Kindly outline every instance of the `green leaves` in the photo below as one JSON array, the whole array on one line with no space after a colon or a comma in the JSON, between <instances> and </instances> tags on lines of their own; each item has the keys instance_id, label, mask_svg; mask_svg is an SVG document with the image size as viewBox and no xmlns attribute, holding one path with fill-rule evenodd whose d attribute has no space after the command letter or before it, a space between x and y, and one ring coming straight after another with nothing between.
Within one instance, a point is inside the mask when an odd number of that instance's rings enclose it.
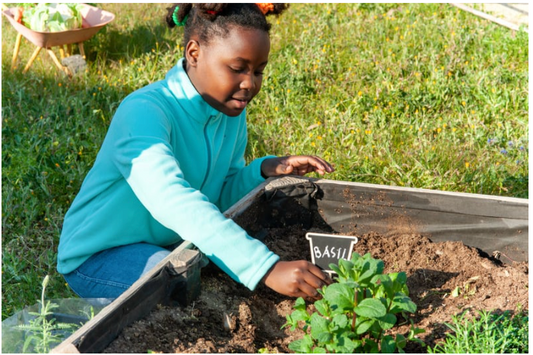
<instances>
[{"instance_id":1,"label":"green leaves","mask_svg":"<svg viewBox=\"0 0 533 355\"><path fill-rule=\"evenodd\" d=\"M324 296L325 301L328 302L334 314L338 314L340 312L349 311L354 308L354 304L355 290L347 285L340 283L335 283L326 288Z\"/></svg>"},{"instance_id":2,"label":"green leaves","mask_svg":"<svg viewBox=\"0 0 533 355\"><path fill-rule=\"evenodd\" d=\"M401 334L394 336L384 332L394 327L398 320L397 313L415 313L417 307L408 296L407 276L404 272L384 274L384 262L374 259L369 254L361 255L354 253L351 260L340 260L338 265L329 265L337 274L337 282L318 290L324 297L314 303L315 312L308 312L305 302L301 297L296 301L293 313L287 316L287 322L284 326L291 326L292 331L302 323L306 336L290 344L289 348L294 351L307 353L314 352L350 353L355 352L378 352L391 353L397 351L402 352L408 341L419 341L415 336L424 330L412 328L407 337Z\"/></svg>"},{"instance_id":3,"label":"green leaves","mask_svg":"<svg viewBox=\"0 0 533 355\"><path fill-rule=\"evenodd\" d=\"M311 336L315 339L320 343L324 344L330 342L334 335L330 332L329 326L331 322L327 318L323 318L316 313L312 314L310 323L311 325Z\"/></svg>"},{"instance_id":4,"label":"green leaves","mask_svg":"<svg viewBox=\"0 0 533 355\"><path fill-rule=\"evenodd\" d=\"M354 310L357 315L375 319L382 317L386 315L386 310L380 300L372 298L368 299L364 299Z\"/></svg>"},{"instance_id":5,"label":"green leaves","mask_svg":"<svg viewBox=\"0 0 533 355\"><path fill-rule=\"evenodd\" d=\"M27 7L24 12L23 19L27 27L35 31L46 32L54 32L63 31L81 28L82 22L81 9L83 8L78 4L53 4L41 3L43 4L38 4L34 7Z\"/></svg>"}]
</instances>

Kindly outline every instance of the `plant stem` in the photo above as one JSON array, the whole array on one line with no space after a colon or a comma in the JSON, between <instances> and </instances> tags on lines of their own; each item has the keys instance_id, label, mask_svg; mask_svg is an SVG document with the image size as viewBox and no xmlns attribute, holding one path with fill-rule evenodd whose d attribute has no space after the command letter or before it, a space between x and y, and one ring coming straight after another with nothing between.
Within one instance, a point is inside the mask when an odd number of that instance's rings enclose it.
<instances>
[{"instance_id":1,"label":"plant stem","mask_svg":"<svg viewBox=\"0 0 533 355\"><path fill-rule=\"evenodd\" d=\"M355 331L356 319L357 316L356 315L355 311L353 312L352 323L352 331ZM358 291L359 290L355 289L354 300L354 308L357 307L358 301L357 303L358 295Z\"/></svg>"}]
</instances>

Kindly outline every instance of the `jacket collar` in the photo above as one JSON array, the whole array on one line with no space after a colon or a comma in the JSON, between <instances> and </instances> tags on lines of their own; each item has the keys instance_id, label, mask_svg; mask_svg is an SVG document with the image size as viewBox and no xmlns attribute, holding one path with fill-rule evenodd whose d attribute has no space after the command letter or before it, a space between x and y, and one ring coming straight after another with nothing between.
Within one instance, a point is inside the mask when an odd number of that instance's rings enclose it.
<instances>
[{"instance_id":1,"label":"jacket collar","mask_svg":"<svg viewBox=\"0 0 533 355\"><path fill-rule=\"evenodd\" d=\"M185 58L181 58L178 62L166 75L165 79L169 88L178 100L180 105L188 112L189 112L194 119L200 123L206 123L210 117L214 116L218 118L223 116L223 114L209 105L200 95L192 83L184 67Z\"/></svg>"}]
</instances>

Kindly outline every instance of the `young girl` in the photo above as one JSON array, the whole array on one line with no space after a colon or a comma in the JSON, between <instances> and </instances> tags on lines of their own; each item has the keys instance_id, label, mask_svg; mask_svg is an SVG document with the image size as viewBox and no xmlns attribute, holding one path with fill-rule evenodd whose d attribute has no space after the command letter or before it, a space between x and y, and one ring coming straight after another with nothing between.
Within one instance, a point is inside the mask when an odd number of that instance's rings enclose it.
<instances>
[{"instance_id":1,"label":"young girl","mask_svg":"<svg viewBox=\"0 0 533 355\"><path fill-rule=\"evenodd\" d=\"M334 171L331 165L319 157L311 156L265 157L254 160L246 167L244 156L247 140L245 108L259 91L270 51L269 24L264 16L282 13L287 6L283 4L179 4L169 9L167 20L170 26L184 26L184 56L167 74L165 79L149 85L129 95L117 109L94 165L86 177L65 218L58 251L58 268L74 291L82 297L116 298L144 274L170 253L169 247L183 240L190 240L213 262L234 279L253 290L260 281L279 293L290 296L317 297L316 289L331 281L320 269L307 261L283 262L261 242L252 238L240 227L221 213L268 177L290 174L323 173Z\"/></svg>"}]
</instances>

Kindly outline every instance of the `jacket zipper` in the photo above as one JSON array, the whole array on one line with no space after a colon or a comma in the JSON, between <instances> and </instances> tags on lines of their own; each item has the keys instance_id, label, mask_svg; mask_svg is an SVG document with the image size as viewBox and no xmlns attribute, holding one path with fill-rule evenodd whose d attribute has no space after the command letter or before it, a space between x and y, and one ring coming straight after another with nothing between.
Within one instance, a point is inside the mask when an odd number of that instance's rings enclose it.
<instances>
[{"instance_id":1,"label":"jacket zipper","mask_svg":"<svg viewBox=\"0 0 533 355\"><path fill-rule=\"evenodd\" d=\"M204 127L204 139L206 144L207 152L207 167L205 176L200 188L200 190L202 190L210 174L212 156L210 143L208 135L208 127L213 118L218 117L218 115L216 116L210 116Z\"/></svg>"}]
</instances>

